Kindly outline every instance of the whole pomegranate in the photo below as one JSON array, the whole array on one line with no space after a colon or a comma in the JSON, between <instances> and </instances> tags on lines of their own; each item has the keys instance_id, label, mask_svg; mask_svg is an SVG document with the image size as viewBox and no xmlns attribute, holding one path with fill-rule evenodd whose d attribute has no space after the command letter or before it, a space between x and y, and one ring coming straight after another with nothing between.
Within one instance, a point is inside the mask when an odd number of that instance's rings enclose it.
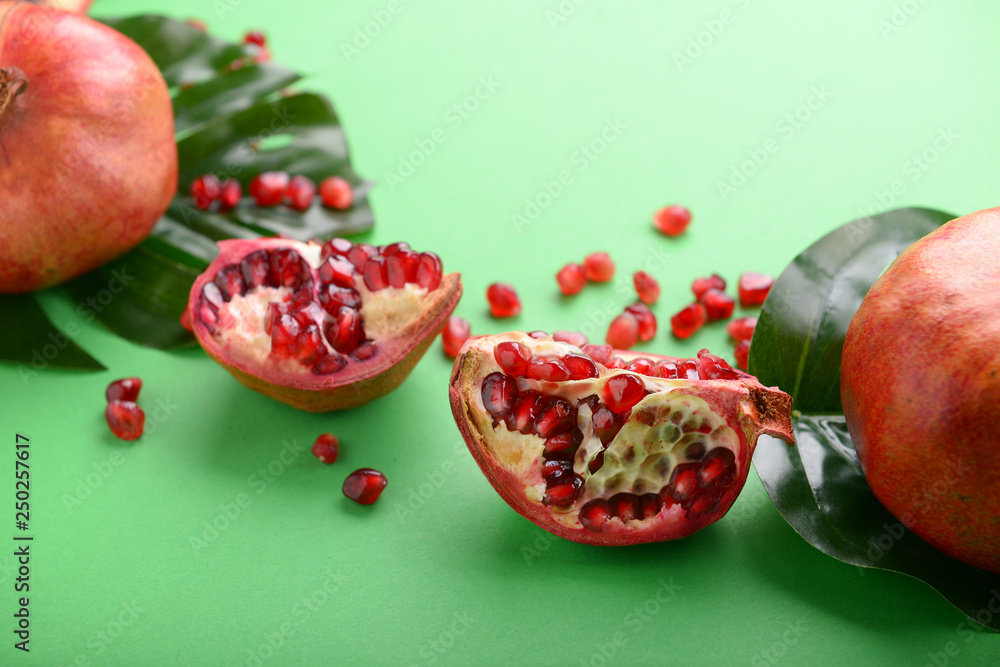
<instances>
[{"instance_id":1,"label":"whole pomegranate","mask_svg":"<svg viewBox=\"0 0 1000 667\"><path fill-rule=\"evenodd\" d=\"M1000 573L1000 286L1000 208L992 208L951 221L907 248L871 288L848 328L842 359L841 397L849 431L869 485L882 504L907 527L942 552L977 567Z\"/></svg>"},{"instance_id":2,"label":"whole pomegranate","mask_svg":"<svg viewBox=\"0 0 1000 667\"><path fill-rule=\"evenodd\" d=\"M459 273L444 274L441 260L433 252L416 252L403 242L382 246L359 244L340 238L321 243L263 239L220 241L218 258L193 283L186 315L201 347L245 386L300 409L317 412L351 408L373 400L398 387L446 324L462 293Z\"/></svg>"},{"instance_id":3,"label":"whole pomegranate","mask_svg":"<svg viewBox=\"0 0 1000 667\"><path fill-rule=\"evenodd\" d=\"M452 413L473 457L498 493L518 512L549 532L580 543L615 546L682 538L722 518L743 489L757 437L763 432L792 443L791 397L777 389L763 387L754 377L733 369L723 360L703 349L694 360L613 350L608 344L575 346L546 336L514 332L468 339L454 366L450 390Z\"/></svg>"},{"instance_id":4,"label":"whole pomegranate","mask_svg":"<svg viewBox=\"0 0 1000 667\"><path fill-rule=\"evenodd\" d=\"M177 157L171 100L165 82L152 60L137 44L117 32L82 15L28 2L0 2L0 267L0 293L23 292L54 285L88 271L125 253L145 238L167 207L177 188Z\"/></svg>"}]
</instances>

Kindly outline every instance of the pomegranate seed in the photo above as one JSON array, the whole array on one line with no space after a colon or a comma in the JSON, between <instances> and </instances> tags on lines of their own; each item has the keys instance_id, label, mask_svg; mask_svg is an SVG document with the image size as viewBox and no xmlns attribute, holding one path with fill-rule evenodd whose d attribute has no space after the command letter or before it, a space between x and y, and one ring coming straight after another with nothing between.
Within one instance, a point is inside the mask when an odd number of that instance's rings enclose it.
<instances>
[{"instance_id":1,"label":"pomegranate seed","mask_svg":"<svg viewBox=\"0 0 1000 667\"><path fill-rule=\"evenodd\" d=\"M607 344L617 349L629 349L638 342L639 332L639 323L635 316L631 313L627 311L617 317L610 323L606 337Z\"/></svg>"},{"instance_id":2,"label":"pomegranate seed","mask_svg":"<svg viewBox=\"0 0 1000 667\"><path fill-rule=\"evenodd\" d=\"M666 379L675 379L680 377L678 368L676 363L666 360L655 363L650 371L650 375Z\"/></svg>"},{"instance_id":3,"label":"pomegranate seed","mask_svg":"<svg viewBox=\"0 0 1000 667\"><path fill-rule=\"evenodd\" d=\"M488 288L486 296L490 306L491 315L500 318L517 316L521 311L521 304L518 296L513 286L506 283L493 283Z\"/></svg>"},{"instance_id":4,"label":"pomegranate seed","mask_svg":"<svg viewBox=\"0 0 1000 667\"><path fill-rule=\"evenodd\" d=\"M563 476L572 471L572 465L569 461L563 460L546 460L542 467L542 475L543 479L548 480L558 479Z\"/></svg>"},{"instance_id":5,"label":"pomegranate seed","mask_svg":"<svg viewBox=\"0 0 1000 667\"><path fill-rule=\"evenodd\" d=\"M377 344L373 341L366 341L359 344L349 355L356 360L364 361L371 358L377 353Z\"/></svg>"},{"instance_id":6,"label":"pomegranate seed","mask_svg":"<svg viewBox=\"0 0 1000 667\"><path fill-rule=\"evenodd\" d=\"M608 369L624 369L627 367L627 363L620 357L616 356L609 360L609 361L606 365Z\"/></svg>"},{"instance_id":7,"label":"pomegranate seed","mask_svg":"<svg viewBox=\"0 0 1000 667\"><path fill-rule=\"evenodd\" d=\"M576 412L568 402L560 398L548 398L542 403L538 417L535 421L533 432L541 438L546 439L569 431L576 426Z\"/></svg>"},{"instance_id":8,"label":"pomegranate seed","mask_svg":"<svg viewBox=\"0 0 1000 667\"><path fill-rule=\"evenodd\" d=\"M619 493L611 497L608 502L613 514L623 522L627 522L635 519L641 511L638 497L629 493Z\"/></svg>"},{"instance_id":9,"label":"pomegranate seed","mask_svg":"<svg viewBox=\"0 0 1000 667\"><path fill-rule=\"evenodd\" d=\"M668 485L671 491L671 497L684 506L688 501L692 500L698 491L697 474L698 463L684 463L678 465L671 474L671 479Z\"/></svg>"},{"instance_id":10,"label":"pomegranate seed","mask_svg":"<svg viewBox=\"0 0 1000 667\"><path fill-rule=\"evenodd\" d=\"M243 296L246 292L246 288L241 268L236 265L229 265L219 271L213 281L219 288L223 298L227 301L238 295Z\"/></svg>"},{"instance_id":11,"label":"pomegranate seed","mask_svg":"<svg viewBox=\"0 0 1000 667\"><path fill-rule=\"evenodd\" d=\"M421 263L421 257L420 253L406 250L401 250L393 257L398 257L402 259L403 267L405 271L405 280L409 283L417 283L417 273Z\"/></svg>"},{"instance_id":12,"label":"pomegranate seed","mask_svg":"<svg viewBox=\"0 0 1000 667\"><path fill-rule=\"evenodd\" d=\"M611 258L607 253L602 251L589 254L584 260L584 267L587 280L594 282L608 282L612 280L614 275L615 266Z\"/></svg>"},{"instance_id":13,"label":"pomegranate seed","mask_svg":"<svg viewBox=\"0 0 1000 667\"><path fill-rule=\"evenodd\" d=\"M607 500L597 498L584 505L580 510L579 515L579 519L581 523L585 528L594 532L601 532L604 525L612 516L612 512Z\"/></svg>"},{"instance_id":14,"label":"pomegranate seed","mask_svg":"<svg viewBox=\"0 0 1000 667\"><path fill-rule=\"evenodd\" d=\"M716 289L724 292L726 286L726 282L722 277L717 274L713 274L709 277L696 278L691 285L691 290L698 301L704 293L710 289Z\"/></svg>"},{"instance_id":15,"label":"pomegranate seed","mask_svg":"<svg viewBox=\"0 0 1000 667\"><path fill-rule=\"evenodd\" d=\"M550 338L546 332L539 330L528 332L528 336L534 339L539 340L546 340Z\"/></svg>"},{"instance_id":16,"label":"pomegranate seed","mask_svg":"<svg viewBox=\"0 0 1000 667\"><path fill-rule=\"evenodd\" d=\"M206 210L221 196L221 184L219 179L213 174L206 174L199 177L193 181L190 187L190 194L193 200L194 207L201 210Z\"/></svg>"},{"instance_id":17,"label":"pomegranate seed","mask_svg":"<svg viewBox=\"0 0 1000 667\"><path fill-rule=\"evenodd\" d=\"M318 270L319 280L324 283L332 283L337 286L347 288L351 288L355 287L355 270L352 264L342 259L331 256L325 260Z\"/></svg>"},{"instance_id":18,"label":"pomegranate seed","mask_svg":"<svg viewBox=\"0 0 1000 667\"><path fill-rule=\"evenodd\" d=\"M711 321L728 318L732 315L735 305L735 299L726 293L716 289L708 289L702 296L700 300L704 306L708 320Z\"/></svg>"},{"instance_id":19,"label":"pomegranate seed","mask_svg":"<svg viewBox=\"0 0 1000 667\"><path fill-rule=\"evenodd\" d=\"M543 397L535 392L529 391L519 395L511 409L506 421L509 431L518 431L525 435L529 434L533 431L535 422L540 411Z\"/></svg>"},{"instance_id":20,"label":"pomegranate seed","mask_svg":"<svg viewBox=\"0 0 1000 667\"><path fill-rule=\"evenodd\" d=\"M339 177L334 176L323 179L319 186L319 193L323 205L327 207L339 210L345 210L350 208L353 203L353 191L349 182Z\"/></svg>"},{"instance_id":21,"label":"pomegranate seed","mask_svg":"<svg viewBox=\"0 0 1000 667\"><path fill-rule=\"evenodd\" d=\"M321 254L321 258L325 260L327 258L334 255L341 256L346 256L354 244L350 241L346 239L337 237L325 242L322 247Z\"/></svg>"},{"instance_id":22,"label":"pomegranate seed","mask_svg":"<svg viewBox=\"0 0 1000 667\"><path fill-rule=\"evenodd\" d=\"M391 254L386 257L386 275L389 285L394 288L404 288L407 281L407 271L404 256L399 254Z\"/></svg>"},{"instance_id":23,"label":"pomegranate seed","mask_svg":"<svg viewBox=\"0 0 1000 667\"><path fill-rule=\"evenodd\" d=\"M613 353L613 348L609 345L600 345L589 344L581 346L582 351L597 363L605 365L609 362Z\"/></svg>"},{"instance_id":24,"label":"pomegranate seed","mask_svg":"<svg viewBox=\"0 0 1000 667\"><path fill-rule=\"evenodd\" d=\"M525 375L531 379L543 381L558 382L562 382L570 379L570 372L565 363L560 359L553 357L536 356L531 359Z\"/></svg>"},{"instance_id":25,"label":"pomegranate seed","mask_svg":"<svg viewBox=\"0 0 1000 667\"><path fill-rule=\"evenodd\" d=\"M572 331L556 330L552 336L555 341L565 342L580 347L581 347L587 344L587 338L581 333Z\"/></svg>"},{"instance_id":26,"label":"pomegranate seed","mask_svg":"<svg viewBox=\"0 0 1000 667\"><path fill-rule=\"evenodd\" d=\"M336 461L339 451L339 446L338 439L333 435L329 433L324 433L316 438L311 450L318 460L326 464L331 464Z\"/></svg>"},{"instance_id":27,"label":"pomegranate seed","mask_svg":"<svg viewBox=\"0 0 1000 667\"><path fill-rule=\"evenodd\" d=\"M143 410L133 401L121 400L110 400L105 411L106 419L112 433L120 439L129 441L138 439L143 433L145 417Z\"/></svg>"},{"instance_id":28,"label":"pomegranate seed","mask_svg":"<svg viewBox=\"0 0 1000 667\"><path fill-rule=\"evenodd\" d=\"M598 377L598 371L594 362L588 357L582 355L570 354L563 358L563 361L570 374L569 380L580 380Z\"/></svg>"},{"instance_id":29,"label":"pomegranate seed","mask_svg":"<svg viewBox=\"0 0 1000 667\"><path fill-rule=\"evenodd\" d=\"M649 307L642 303L636 303L626 307L625 311L632 314L636 318L638 325L638 332L639 340L646 342L652 340L655 336L657 329L657 321L655 316L649 308Z\"/></svg>"},{"instance_id":30,"label":"pomegranate seed","mask_svg":"<svg viewBox=\"0 0 1000 667\"><path fill-rule=\"evenodd\" d=\"M543 457L548 461L554 460L571 461L573 460L575 453L582 441L582 432L577 428L559 434L548 438L544 444Z\"/></svg>"},{"instance_id":31,"label":"pomegranate seed","mask_svg":"<svg viewBox=\"0 0 1000 667\"><path fill-rule=\"evenodd\" d=\"M432 291L440 285L442 279L443 267L441 260L434 252L424 252L419 255L419 261L416 268L415 279L415 283L420 286Z\"/></svg>"},{"instance_id":32,"label":"pomegranate seed","mask_svg":"<svg viewBox=\"0 0 1000 667\"><path fill-rule=\"evenodd\" d=\"M263 48L266 44L266 39L263 33L256 30L247 32L244 37L244 44L252 44Z\"/></svg>"},{"instance_id":33,"label":"pomegranate seed","mask_svg":"<svg viewBox=\"0 0 1000 667\"><path fill-rule=\"evenodd\" d=\"M531 360L531 354L529 348L524 344L514 341L505 341L496 345L494 349L494 357L497 362L505 372L515 376L520 376L524 375Z\"/></svg>"},{"instance_id":34,"label":"pomegranate seed","mask_svg":"<svg viewBox=\"0 0 1000 667\"><path fill-rule=\"evenodd\" d=\"M337 373L346 366L347 360L344 356L337 353L330 353L318 360L312 369L312 373L316 375L325 375Z\"/></svg>"},{"instance_id":35,"label":"pomegranate seed","mask_svg":"<svg viewBox=\"0 0 1000 667\"><path fill-rule=\"evenodd\" d=\"M685 307L671 318L671 326L674 336L680 339L684 339L688 338L698 331L704 324L707 318L707 314L703 305L699 303L692 303Z\"/></svg>"},{"instance_id":36,"label":"pomegranate seed","mask_svg":"<svg viewBox=\"0 0 1000 667\"><path fill-rule=\"evenodd\" d=\"M342 306L353 309L360 309L361 305L361 298L359 292L350 288L339 287L333 284L329 284L318 293L318 302L323 309L332 316L336 316Z\"/></svg>"},{"instance_id":37,"label":"pomegranate seed","mask_svg":"<svg viewBox=\"0 0 1000 667\"><path fill-rule=\"evenodd\" d=\"M602 388L601 397L610 410L619 415L631 409L645 397L647 392L644 383L633 375L625 374L620 374L609 378Z\"/></svg>"},{"instance_id":38,"label":"pomegranate seed","mask_svg":"<svg viewBox=\"0 0 1000 667\"><path fill-rule=\"evenodd\" d=\"M220 203L220 211L229 211L236 207L242 196L242 188L239 182L234 179L228 179L222 182L219 199Z\"/></svg>"},{"instance_id":39,"label":"pomegranate seed","mask_svg":"<svg viewBox=\"0 0 1000 667\"><path fill-rule=\"evenodd\" d=\"M446 354L452 357L457 357L462 346L470 336L471 330L471 325L466 319L453 315L449 318L442 332L442 342L443 348Z\"/></svg>"},{"instance_id":40,"label":"pomegranate seed","mask_svg":"<svg viewBox=\"0 0 1000 667\"><path fill-rule=\"evenodd\" d=\"M386 260L381 257L373 257L364 264L363 275L364 283L369 290L373 292L381 290L389 287L389 283L386 264Z\"/></svg>"},{"instance_id":41,"label":"pomegranate seed","mask_svg":"<svg viewBox=\"0 0 1000 667\"><path fill-rule=\"evenodd\" d=\"M379 471L368 468L363 468L353 472L345 479L342 489L344 495L362 505L368 505L376 502L387 483L385 475Z\"/></svg>"},{"instance_id":42,"label":"pomegranate seed","mask_svg":"<svg viewBox=\"0 0 1000 667\"><path fill-rule=\"evenodd\" d=\"M763 304L774 282L773 277L762 274L750 272L746 272L739 277L738 289L740 302L743 307L755 306Z\"/></svg>"},{"instance_id":43,"label":"pomegranate seed","mask_svg":"<svg viewBox=\"0 0 1000 667\"><path fill-rule=\"evenodd\" d=\"M270 253L265 250L258 250L247 255L240 263L240 267L246 289L249 290L262 285L267 285L271 282L270 271Z\"/></svg>"},{"instance_id":44,"label":"pomegranate seed","mask_svg":"<svg viewBox=\"0 0 1000 667\"><path fill-rule=\"evenodd\" d=\"M593 413L592 420L594 432L605 446L609 444L617 435L624 424L624 420L605 406L600 406Z\"/></svg>"},{"instance_id":45,"label":"pomegranate seed","mask_svg":"<svg viewBox=\"0 0 1000 667\"><path fill-rule=\"evenodd\" d=\"M660 286L657 280L647 272L643 271L637 271L633 276L633 281L635 289L641 302L648 305L654 304L658 301L660 294Z\"/></svg>"},{"instance_id":46,"label":"pomegranate seed","mask_svg":"<svg viewBox=\"0 0 1000 667\"><path fill-rule=\"evenodd\" d=\"M711 353L708 350L704 349L698 352L698 359L697 364L698 368L699 378L705 380L728 380L739 379L740 377L725 360Z\"/></svg>"},{"instance_id":47,"label":"pomegranate seed","mask_svg":"<svg viewBox=\"0 0 1000 667\"><path fill-rule=\"evenodd\" d=\"M723 489L732 485L735 480L736 467L734 452L724 447L715 447L702 460L696 474L698 486L703 489L714 490Z\"/></svg>"},{"instance_id":48,"label":"pomegranate seed","mask_svg":"<svg viewBox=\"0 0 1000 667\"><path fill-rule=\"evenodd\" d=\"M296 210L303 211L308 210L311 206L316 194L316 187L314 182L306 176L300 175L295 175L289 182L284 194L284 203L288 206Z\"/></svg>"},{"instance_id":49,"label":"pomegranate seed","mask_svg":"<svg viewBox=\"0 0 1000 667\"><path fill-rule=\"evenodd\" d=\"M571 263L562 268L556 275L560 290L563 295L574 295L583 290L587 280L587 276L584 267L579 264Z\"/></svg>"},{"instance_id":50,"label":"pomegranate seed","mask_svg":"<svg viewBox=\"0 0 1000 667\"><path fill-rule=\"evenodd\" d=\"M385 257L389 257L403 250L410 250L409 244L405 242L395 242L384 247L380 253Z\"/></svg>"},{"instance_id":51,"label":"pomegranate seed","mask_svg":"<svg viewBox=\"0 0 1000 667\"><path fill-rule=\"evenodd\" d=\"M692 502L685 516L689 520L714 511L718 508L721 498L721 494L701 494Z\"/></svg>"},{"instance_id":52,"label":"pomegranate seed","mask_svg":"<svg viewBox=\"0 0 1000 667\"><path fill-rule=\"evenodd\" d=\"M357 244L348 250L345 256L350 263L354 266L357 271L361 272L369 259L377 255L377 250L369 244Z\"/></svg>"},{"instance_id":53,"label":"pomegranate seed","mask_svg":"<svg viewBox=\"0 0 1000 667\"><path fill-rule=\"evenodd\" d=\"M253 178L248 186L249 193L258 206L274 206L282 203L290 179L288 174L284 172L264 172Z\"/></svg>"},{"instance_id":54,"label":"pomegranate seed","mask_svg":"<svg viewBox=\"0 0 1000 667\"><path fill-rule=\"evenodd\" d=\"M270 253L270 276L276 287L290 287L295 291L311 278L311 271L309 266L305 261L293 248L280 248Z\"/></svg>"},{"instance_id":55,"label":"pomegranate seed","mask_svg":"<svg viewBox=\"0 0 1000 667\"><path fill-rule=\"evenodd\" d=\"M360 314L352 308L343 306L338 309L335 320L325 325L324 333L327 340L334 349L342 353L349 353L360 344L364 337L363 327Z\"/></svg>"},{"instance_id":56,"label":"pomegranate seed","mask_svg":"<svg viewBox=\"0 0 1000 667\"><path fill-rule=\"evenodd\" d=\"M655 213L653 217L653 226L662 233L668 236L675 237L683 233L687 228L691 221L692 216L689 210L684 206L675 204L664 207Z\"/></svg>"},{"instance_id":57,"label":"pomegranate seed","mask_svg":"<svg viewBox=\"0 0 1000 667\"><path fill-rule=\"evenodd\" d=\"M274 357L281 359L291 358L294 351L295 344L301 331L301 326L296 319L287 313L281 314L279 310L276 316L269 316L271 343L271 352Z\"/></svg>"},{"instance_id":58,"label":"pomegranate seed","mask_svg":"<svg viewBox=\"0 0 1000 667\"><path fill-rule=\"evenodd\" d=\"M738 366L744 371L748 371L748 360L751 341L747 340L741 340L736 345L734 351L734 356Z\"/></svg>"},{"instance_id":59,"label":"pomegranate seed","mask_svg":"<svg viewBox=\"0 0 1000 667\"><path fill-rule=\"evenodd\" d=\"M698 370L698 365L696 361L692 359L685 359L680 364L678 368L680 379L698 380L700 378Z\"/></svg>"},{"instance_id":60,"label":"pomegranate seed","mask_svg":"<svg viewBox=\"0 0 1000 667\"><path fill-rule=\"evenodd\" d=\"M657 493L646 493L640 499L640 512L638 518L643 520L651 518L657 515L662 508L662 501Z\"/></svg>"},{"instance_id":61,"label":"pomegranate seed","mask_svg":"<svg viewBox=\"0 0 1000 667\"><path fill-rule=\"evenodd\" d=\"M196 19L188 19L184 22L191 27L202 32L207 32L207 25L203 21Z\"/></svg>"},{"instance_id":62,"label":"pomegranate seed","mask_svg":"<svg viewBox=\"0 0 1000 667\"><path fill-rule=\"evenodd\" d=\"M106 401L120 400L135 402L141 389L142 385L141 379L134 377L116 380L110 383L106 390Z\"/></svg>"},{"instance_id":63,"label":"pomegranate seed","mask_svg":"<svg viewBox=\"0 0 1000 667\"><path fill-rule=\"evenodd\" d=\"M294 356L304 366L310 367L328 352L323 340L318 324L308 324L297 337L295 345Z\"/></svg>"},{"instance_id":64,"label":"pomegranate seed","mask_svg":"<svg viewBox=\"0 0 1000 667\"><path fill-rule=\"evenodd\" d=\"M627 367L627 370L640 374L650 376L654 374L651 371L654 363L649 359L640 357L631 361Z\"/></svg>"},{"instance_id":65,"label":"pomegranate seed","mask_svg":"<svg viewBox=\"0 0 1000 667\"><path fill-rule=\"evenodd\" d=\"M554 479L552 484L547 485L545 494L542 500L543 504L561 507L566 507L572 504L579 496L584 484L583 479L577 475L570 473Z\"/></svg>"},{"instance_id":66,"label":"pomegranate seed","mask_svg":"<svg viewBox=\"0 0 1000 667\"><path fill-rule=\"evenodd\" d=\"M494 372L486 376L481 387L481 395L484 406L488 413L497 421L505 419L510 413L517 395L516 383L509 377L501 373Z\"/></svg>"},{"instance_id":67,"label":"pomegranate seed","mask_svg":"<svg viewBox=\"0 0 1000 667\"><path fill-rule=\"evenodd\" d=\"M727 325L727 331L732 338L737 341L751 340L757 323L757 317L748 316L731 321Z\"/></svg>"}]
</instances>

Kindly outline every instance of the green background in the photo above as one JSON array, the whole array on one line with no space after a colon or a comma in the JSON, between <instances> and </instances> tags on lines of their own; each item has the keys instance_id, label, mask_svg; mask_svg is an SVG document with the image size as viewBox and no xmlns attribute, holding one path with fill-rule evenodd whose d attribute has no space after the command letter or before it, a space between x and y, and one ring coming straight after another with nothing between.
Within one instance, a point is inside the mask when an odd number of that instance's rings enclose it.
<instances>
[{"instance_id":1,"label":"green background","mask_svg":"<svg viewBox=\"0 0 1000 667\"><path fill-rule=\"evenodd\" d=\"M303 414L244 389L198 349L169 354L133 346L80 319L68 297L53 290L43 302L56 325L81 324L78 341L109 367L108 372L79 374L49 369L25 378L14 365L0 367L5 447L0 472L11 508L14 433L31 437L32 507L31 653L21 654L8 629L0 660L7 664L567 664L986 664L1000 655L1000 637L976 629L930 588L905 576L847 566L813 549L780 518L753 472L742 496L726 518L684 541L617 549L593 548L554 538L516 514L493 491L466 451L451 418L445 392L451 364L436 344L397 392L347 414ZM919 204L963 213L995 205L1000 5L990 1L849 0L837 3L744 0L701 3L530 0L505 3L264 0L98 1L91 13L106 16L151 12L202 19L220 36L237 40L247 28L265 28L275 61L310 75L302 86L330 94L343 120L359 174L380 181L372 196L378 225L363 239L380 244L402 239L441 254L447 270L462 271L466 294L457 310L479 334L511 329L582 329L596 339L630 298L630 273L644 267L661 280L660 335L639 349L687 356L706 346L732 357L721 323L681 343L667 334L669 316L688 302L691 279L717 270L732 283L745 269L777 274L799 251L833 227L868 212ZM104 388L111 379L141 376L148 431L135 445L116 441L103 422ZM619 264L615 282L560 299L553 276L561 266L601 248ZM361 508L340 495L345 474L365 465L385 471L390 483L377 505ZM497 279L512 282L522 294L523 314L510 322L489 319L483 292ZM685 203L695 214L687 235L674 241L652 231L649 214L670 201ZM343 454L333 467L316 463L307 448L323 430L340 436ZM15 562L6 547L0 560L3 615L11 624ZM420 161L411 174L397 172L402 161ZM563 169L568 185L548 199Z\"/></svg>"}]
</instances>

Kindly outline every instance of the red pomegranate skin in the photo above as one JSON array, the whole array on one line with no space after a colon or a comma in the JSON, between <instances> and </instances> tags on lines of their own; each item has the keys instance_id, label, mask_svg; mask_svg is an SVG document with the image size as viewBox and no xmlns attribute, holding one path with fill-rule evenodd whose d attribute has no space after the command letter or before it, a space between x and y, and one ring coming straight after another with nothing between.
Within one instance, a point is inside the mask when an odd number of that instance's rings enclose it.
<instances>
[{"instance_id":1,"label":"red pomegranate skin","mask_svg":"<svg viewBox=\"0 0 1000 667\"><path fill-rule=\"evenodd\" d=\"M145 238L165 210L177 188L177 157L171 100L165 82L152 60L138 45L116 31L79 14L30 3L0 2L0 68L18 68L28 82L0 114L0 201L0 293L23 292L54 285L88 271L127 252Z\"/></svg>"},{"instance_id":2,"label":"red pomegranate skin","mask_svg":"<svg viewBox=\"0 0 1000 667\"><path fill-rule=\"evenodd\" d=\"M842 360L841 396L849 430L867 479L875 495L891 513L931 545L954 558L991 572L1000 572L1000 264L1000 207L973 213L950 222L908 247L872 287L848 328Z\"/></svg>"}]
</instances>

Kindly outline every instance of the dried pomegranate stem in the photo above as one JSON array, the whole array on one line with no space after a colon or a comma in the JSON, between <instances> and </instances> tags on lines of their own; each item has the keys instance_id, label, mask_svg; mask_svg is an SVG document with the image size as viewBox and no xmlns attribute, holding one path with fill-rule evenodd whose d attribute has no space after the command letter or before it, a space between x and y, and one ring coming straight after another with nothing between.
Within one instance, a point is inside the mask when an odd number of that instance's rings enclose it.
<instances>
[{"instance_id":1,"label":"dried pomegranate stem","mask_svg":"<svg viewBox=\"0 0 1000 667\"><path fill-rule=\"evenodd\" d=\"M28 80L21 69L17 67L0 67L0 119L8 107L16 97L26 90L28 85Z\"/></svg>"}]
</instances>

